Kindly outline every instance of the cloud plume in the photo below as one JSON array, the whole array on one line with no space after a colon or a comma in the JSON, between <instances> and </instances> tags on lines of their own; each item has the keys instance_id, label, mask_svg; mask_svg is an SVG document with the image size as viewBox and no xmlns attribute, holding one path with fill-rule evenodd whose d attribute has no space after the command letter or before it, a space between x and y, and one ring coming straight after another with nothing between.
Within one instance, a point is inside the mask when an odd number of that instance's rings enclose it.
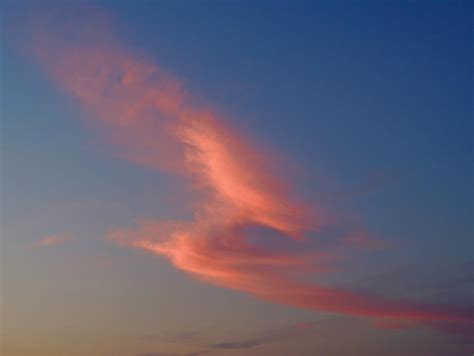
<instances>
[{"instance_id":1,"label":"cloud plume","mask_svg":"<svg viewBox=\"0 0 474 356\"><path fill-rule=\"evenodd\" d=\"M117 148L120 156L151 169L165 170L188 178L201 200L195 205L194 221L139 221L135 228L116 229L110 232L109 238L122 245L142 249L166 258L177 268L207 283L249 293L263 300L314 310L370 318L375 320L390 319L421 323L431 326L438 323L469 324L474 320L472 308L454 307L399 300L321 285L304 280L309 272L317 272L319 263L327 257L320 253L285 253L255 243L248 231L254 229L265 229L272 232L278 239L285 238L293 244L302 244L309 234L316 232L326 224L323 207L305 204L296 198L287 182L281 176L272 156L231 128L212 108L199 104L191 94L185 91L180 81L149 60L128 50L111 36L111 30L102 16L90 16L86 28L68 23L47 21L35 33L31 48L58 85L75 98L88 113L92 124L100 129L106 139ZM351 243L367 246L375 243L368 236L359 234L348 238ZM215 344L215 348L252 347L254 340L247 345L227 344Z\"/></svg>"}]
</instances>

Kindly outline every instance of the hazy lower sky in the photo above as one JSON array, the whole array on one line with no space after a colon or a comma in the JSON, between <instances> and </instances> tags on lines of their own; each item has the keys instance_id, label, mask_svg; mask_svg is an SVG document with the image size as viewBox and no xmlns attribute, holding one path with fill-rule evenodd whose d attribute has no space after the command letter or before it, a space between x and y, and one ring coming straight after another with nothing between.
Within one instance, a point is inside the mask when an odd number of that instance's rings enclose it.
<instances>
[{"instance_id":1,"label":"hazy lower sky","mask_svg":"<svg viewBox=\"0 0 474 356\"><path fill-rule=\"evenodd\" d=\"M173 356L178 355L471 355L474 351L473 140L472 111L472 5L467 1L95 1L3 1L2 5L1 97L1 355Z\"/></svg>"}]
</instances>

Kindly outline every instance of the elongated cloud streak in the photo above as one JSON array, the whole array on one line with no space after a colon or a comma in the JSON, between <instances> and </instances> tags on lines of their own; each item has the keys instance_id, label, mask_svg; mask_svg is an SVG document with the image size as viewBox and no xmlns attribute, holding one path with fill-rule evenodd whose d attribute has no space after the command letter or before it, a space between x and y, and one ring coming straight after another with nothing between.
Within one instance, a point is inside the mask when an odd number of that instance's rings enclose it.
<instances>
[{"instance_id":1,"label":"elongated cloud streak","mask_svg":"<svg viewBox=\"0 0 474 356\"><path fill-rule=\"evenodd\" d=\"M305 282L301 279L309 271L317 270L318 262L325 257L318 253L292 254L277 252L254 243L248 235L248 228L263 228L298 242L306 233L317 230L324 222L318 213L296 200L285 183L276 177L275 172L269 163L273 160L229 127L210 109L196 104L192 96L183 90L180 82L149 61L133 54L107 36L97 37L89 24L87 32L44 31L35 37L34 46L35 52L61 88L73 95L95 120L107 138L119 148L121 156L152 169L164 169L189 177L203 197L196 208L194 221L186 222L172 221L142 221L137 229L118 229L110 233L110 239L123 245L144 249L169 259L174 266L208 283L249 293L265 300L315 310L380 319L406 320L434 325L441 323L470 324L473 319L472 309L451 307L395 300Z\"/></svg>"}]
</instances>

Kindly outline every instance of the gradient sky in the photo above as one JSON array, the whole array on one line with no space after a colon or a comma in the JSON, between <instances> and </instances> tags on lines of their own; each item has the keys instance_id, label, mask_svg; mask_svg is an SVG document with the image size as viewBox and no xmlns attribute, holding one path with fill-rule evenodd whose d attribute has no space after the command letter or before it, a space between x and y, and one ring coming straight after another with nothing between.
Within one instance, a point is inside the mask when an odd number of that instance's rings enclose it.
<instances>
[{"instance_id":1,"label":"gradient sky","mask_svg":"<svg viewBox=\"0 0 474 356\"><path fill-rule=\"evenodd\" d=\"M299 2L231 1L126 1L68 2L6 1L2 2L1 145L1 235L1 355L321 355L471 355L474 351L473 139L472 114L472 5L467 1L373 1Z\"/></svg>"}]
</instances>

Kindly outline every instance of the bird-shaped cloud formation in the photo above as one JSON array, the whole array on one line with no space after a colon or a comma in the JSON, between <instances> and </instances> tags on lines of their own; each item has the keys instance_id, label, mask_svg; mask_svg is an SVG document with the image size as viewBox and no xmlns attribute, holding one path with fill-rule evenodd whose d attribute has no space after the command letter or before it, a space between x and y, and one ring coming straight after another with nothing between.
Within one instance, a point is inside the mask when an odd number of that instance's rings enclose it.
<instances>
[{"instance_id":1,"label":"bird-shaped cloud formation","mask_svg":"<svg viewBox=\"0 0 474 356\"><path fill-rule=\"evenodd\" d=\"M318 252L290 253L275 250L256 243L249 233L249 229L258 228L267 230L296 244L325 224L324 207L301 203L292 192L289 184L280 178L272 156L225 124L224 120L209 107L198 104L196 99L183 89L181 82L144 56L133 53L115 39L107 19L95 12L88 17L87 26L49 19L36 28L29 47L61 88L74 97L88 113L94 126L98 127L106 139L117 148L120 156L151 169L164 170L189 178L193 188L200 192L192 221L141 221L132 229L115 229L109 233L109 238L121 245L142 249L166 258L176 267L205 282L249 293L263 300L314 310L382 320L410 322L450 329L450 325L472 328L473 308L454 307L399 300L356 292L306 281L304 277L318 270L318 264L328 256Z\"/></svg>"}]
</instances>

